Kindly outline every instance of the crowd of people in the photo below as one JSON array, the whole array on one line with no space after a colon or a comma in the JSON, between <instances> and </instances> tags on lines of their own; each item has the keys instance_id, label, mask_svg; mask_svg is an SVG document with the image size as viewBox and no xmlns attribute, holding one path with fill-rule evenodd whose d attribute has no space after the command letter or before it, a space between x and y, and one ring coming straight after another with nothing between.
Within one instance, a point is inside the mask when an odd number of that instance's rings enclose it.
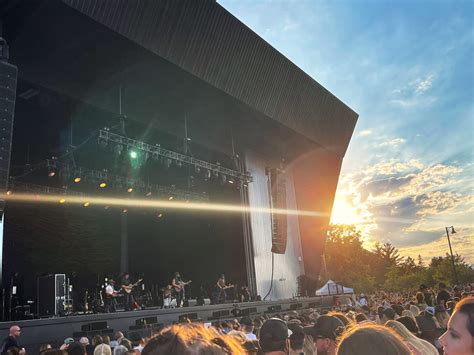
<instances>
[{"instance_id":1,"label":"crowd of people","mask_svg":"<svg viewBox=\"0 0 474 355\"><path fill-rule=\"evenodd\" d=\"M396 355L413 354L419 355L432 354L461 355L474 354L474 289L471 285L464 288L450 290L441 282L436 293L422 284L417 292L404 294L382 292L372 295L360 295L353 306L338 306L330 310L307 309L299 311L290 311L271 316L261 314L252 319L248 317L213 323L193 323L188 320L165 327L148 339L127 339L122 332L117 332L113 338L97 335L90 339L84 337L80 339L67 338L57 350L46 344L41 347L41 355L68 354L72 355L173 354L323 354L331 355L360 354L373 354ZM20 327L12 326L8 337L3 342L1 355L13 355L26 353L19 344Z\"/></svg>"}]
</instances>

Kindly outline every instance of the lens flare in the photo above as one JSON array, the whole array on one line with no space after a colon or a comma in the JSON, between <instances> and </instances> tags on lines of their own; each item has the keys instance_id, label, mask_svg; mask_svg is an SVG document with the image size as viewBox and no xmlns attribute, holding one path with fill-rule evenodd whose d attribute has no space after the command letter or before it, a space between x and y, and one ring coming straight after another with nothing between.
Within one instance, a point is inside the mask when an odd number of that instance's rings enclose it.
<instances>
[{"instance_id":1,"label":"lens flare","mask_svg":"<svg viewBox=\"0 0 474 355\"><path fill-rule=\"evenodd\" d=\"M239 204L224 204L210 203L161 200L143 199L116 198L110 197L97 197L87 196L87 201L84 196L67 196L68 205L84 205L85 201L92 205L105 206L105 208L114 207L119 207L126 213L131 208L154 209L192 210L201 211L211 211L227 213L257 213L294 215L312 217L329 217L329 213L323 213L315 211L310 211L290 209L275 209L264 207L254 206L256 207L243 206ZM0 198L13 202L34 203L62 203L66 202L64 195L43 194L36 199L31 194L23 193L17 193L9 195L5 194L0 194Z\"/></svg>"}]
</instances>

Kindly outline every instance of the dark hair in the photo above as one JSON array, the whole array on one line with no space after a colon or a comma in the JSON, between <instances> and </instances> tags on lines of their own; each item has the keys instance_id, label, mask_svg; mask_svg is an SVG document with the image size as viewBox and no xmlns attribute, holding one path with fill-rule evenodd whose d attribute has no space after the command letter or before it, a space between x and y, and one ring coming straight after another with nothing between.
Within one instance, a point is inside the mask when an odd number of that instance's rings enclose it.
<instances>
[{"instance_id":1,"label":"dark hair","mask_svg":"<svg viewBox=\"0 0 474 355\"><path fill-rule=\"evenodd\" d=\"M395 311L391 308L386 308L388 309L384 309L383 314L385 317L391 320L394 320L396 315Z\"/></svg>"},{"instance_id":2,"label":"dark hair","mask_svg":"<svg viewBox=\"0 0 474 355\"><path fill-rule=\"evenodd\" d=\"M416 297L418 304L419 304L423 303L425 299L424 300L424 296L422 292L418 292L416 293Z\"/></svg>"},{"instance_id":3,"label":"dark hair","mask_svg":"<svg viewBox=\"0 0 474 355\"><path fill-rule=\"evenodd\" d=\"M372 324L374 325L369 325L354 327L342 335L337 351L338 355L360 354L369 355L377 355L381 354L388 355L409 355L412 353L400 337L392 330L383 326Z\"/></svg>"},{"instance_id":4,"label":"dark hair","mask_svg":"<svg viewBox=\"0 0 474 355\"><path fill-rule=\"evenodd\" d=\"M303 334L293 334L289 337L290 341L290 345L291 349L295 350L303 348L305 339L305 335Z\"/></svg>"},{"instance_id":5,"label":"dark hair","mask_svg":"<svg viewBox=\"0 0 474 355\"><path fill-rule=\"evenodd\" d=\"M474 298L473 296L469 296L460 301L456 306L453 314L457 312L458 312L466 316L467 316L467 321L466 325L467 329L471 335L472 336L474 337Z\"/></svg>"},{"instance_id":6,"label":"dark hair","mask_svg":"<svg viewBox=\"0 0 474 355\"><path fill-rule=\"evenodd\" d=\"M368 320L367 316L363 313L358 313L355 317L356 322L358 323Z\"/></svg>"},{"instance_id":7,"label":"dark hair","mask_svg":"<svg viewBox=\"0 0 474 355\"><path fill-rule=\"evenodd\" d=\"M442 289L446 288L446 284L442 282L439 283L439 288Z\"/></svg>"},{"instance_id":8,"label":"dark hair","mask_svg":"<svg viewBox=\"0 0 474 355\"><path fill-rule=\"evenodd\" d=\"M66 355L69 353L65 350L55 349L48 349L41 353L43 355Z\"/></svg>"},{"instance_id":9,"label":"dark hair","mask_svg":"<svg viewBox=\"0 0 474 355\"><path fill-rule=\"evenodd\" d=\"M346 327L349 325L350 325L351 321L347 316L342 313L338 312L329 312L328 315L338 318L343 324L345 328Z\"/></svg>"},{"instance_id":10,"label":"dark hair","mask_svg":"<svg viewBox=\"0 0 474 355\"><path fill-rule=\"evenodd\" d=\"M68 355L84 355L85 353L85 349L83 345L77 342L75 342L68 345L67 352Z\"/></svg>"},{"instance_id":11,"label":"dark hair","mask_svg":"<svg viewBox=\"0 0 474 355\"><path fill-rule=\"evenodd\" d=\"M397 321L404 325L410 332L414 334L418 334L419 330L417 323L411 318L407 316L399 317L399 318L395 320Z\"/></svg>"},{"instance_id":12,"label":"dark hair","mask_svg":"<svg viewBox=\"0 0 474 355\"><path fill-rule=\"evenodd\" d=\"M98 345L103 343L103 340L101 336L100 335L96 335L92 338L92 342L91 343L94 347Z\"/></svg>"},{"instance_id":13,"label":"dark hair","mask_svg":"<svg viewBox=\"0 0 474 355\"><path fill-rule=\"evenodd\" d=\"M261 338L260 337L259 342L260 347L263 352L284 351L287 349L287 339L279 340L275 340L267 338Z\"/></svg>"},{"instance_id":14,"label":"dark hair","mask_svg":"<svg viewBox=\"0 0 474 355\"><path fill-rule=\"evenodd\" d=\"M393 306L392 304L392 309L399 315L397 316L401 316L404 309L402 308L404 307L398 304L394 304Z\"/></svg>"}]
</instances>

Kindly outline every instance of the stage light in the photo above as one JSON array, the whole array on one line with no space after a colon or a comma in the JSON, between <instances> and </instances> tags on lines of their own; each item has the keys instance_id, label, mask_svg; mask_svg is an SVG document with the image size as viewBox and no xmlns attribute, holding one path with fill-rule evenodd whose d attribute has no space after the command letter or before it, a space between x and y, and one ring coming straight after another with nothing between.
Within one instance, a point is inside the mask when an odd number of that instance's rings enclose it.
<instances>
[{"instance_id":1,"label":"stage light","mask_svg":"<svg viewBox=\"0 0 474 355\"><path fill-rule=\"evenodd\" d=\"M132 159L136 159L138 156L137 152L132 150L129 154Z\"/></svg>"},{"instance_id":2,"label":"stage light","mask_svg":"<svg viewBox=\"0 0 474 355\"><path fill-rule=\"evenodd\" d=\"M81 177L75 177L74 180L75 183L80 183L81 181Z\"/></svg>"},{"instance_id":3,"label":"stage light","mask_svg":"<svg viewBox=\"0 0 474 355\"><path fill-rule=\"evenodd\" d=\"M103 182L99 184L99 185L100 188L104 188L108 185L104 182Z\"/></svg>"},{"instance_id":4,"label":"stage light","mask_svg":"<svg viewBox=\"0 0 474 355\"><path fill-rule=\"evenodd\" d=\"M122 211L123 213L127 213L128 211L128 209L123 209Z\"/></svg>"},{"instance_id":5,"label":"stage light","mask_svg":"<svg viewBox=\"0 0 474 355\"><path fill-rule=\"evenodd\" d=\"M176 161L176 166L180 168L183 166L182 162L180 161Z\"/></svg>"},{"instance_id":6,"label":"stage light","mask_svg":"<svg viewBox=\"0 0 474 355\"><path fill-rule=\"evenodd\" d=\"M127 189L128 194L129 193L133 192L133 188L131 187Z\"/></svg>"},{"instance_id":7,"label":"stage light","mask_svg":"<svg viewBox=\"0 0 474 355\"><path fill-rule=\"evenodd\" d=\"M61 198L59 201L60 204L63 204L67 201L63 198Z\"/></svg>"},{"instance_id":8,"label":"stage light","mask_svg":"<svg viewBox=\"0 0 474 355\"><path fill-rule=\"evenodd\" d=\"M171 201L175 198L172 196L171 196L167 199L170 201Z\"/></svg>"},{"instance_id":9,"label":"stage light","mask_svg":"<svg viewBox=\"0 0 474 355\"><path fill-rule=\"evenodd\" d=\"M157 216L158 218L162 218L163 216L162 212L161 214L160 212Z\"/></svg>"},{"instance_id":10,"label":"stage light","mask_svg":"<svg viewBox=\"0 0 474 355\"><path fill-rule=\"evenodd\" d=\"M152 195L152 192L151 191L147 193L146 196L148 197Z\"/></svg>"},{"instance_id":11,"label":"stage light","mask_svg":"<svg viewBox=\"0 0 474 355\"><path fill-rule=\"evenodd\" d=\"M12 194L12 190L11 192L10 190L6 192L7 195L11 195Z\"/></svg>"},{"instance_id":12,"label":"stage light","mask_svg":"<svg viewBox=\"0 0 474 355\"><path fill-rule=\"evenodd\" d=\"M85 207L87 207L91 204L89 202L85 202L83 205Z\"/></svg>"},{"instance_id":13,"label":"stage light","mask_svg":"<svg viewBox=\"0 0 474 355\"><path fill-rule=\"evenodd\" d=\"M48 176L50 177L54 177L56 175L56 171L53 169L51 167L48 171Z\"/></svg>"},{"instance_id":14,"label":"stage light","mask_svg":"<svg viewBox=\"0 0 474 355\"><path fill-rule=\"evenodd\" d=\"M231 179L228 180L229 184L234 184L234 181Z\"/></svg>"}]
</instances>

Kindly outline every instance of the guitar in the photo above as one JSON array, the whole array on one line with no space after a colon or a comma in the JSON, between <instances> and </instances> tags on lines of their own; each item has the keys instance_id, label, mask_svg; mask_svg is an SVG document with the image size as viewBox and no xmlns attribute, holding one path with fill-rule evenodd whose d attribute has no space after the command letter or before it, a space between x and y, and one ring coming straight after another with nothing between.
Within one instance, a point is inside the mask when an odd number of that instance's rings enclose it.
<instances>
[{"instance_id":1,"label":"guitar","mask_svg":"<svg viewBox=\"0 0 474 355\"><path fill-rule=\"evenodd\" d=\"M130 294L132 292L133 288L137 286L137 285L143 281L143 279L139 279L137 282L131 285L122 285L122 288L125 293Z\"/></svg>"},{"instance_id":2,"label":"guitar","mask_svg":"<svg viewBox=\"0 0 474 355\"><path fill-rule=\"evenodd\" d=\"M182 291L184 287L192 282L192 280L190 280L186 282L181 281L180 284L173 286L176 293L177 291L178 293Z\"/></svg>"}]
</instances>

